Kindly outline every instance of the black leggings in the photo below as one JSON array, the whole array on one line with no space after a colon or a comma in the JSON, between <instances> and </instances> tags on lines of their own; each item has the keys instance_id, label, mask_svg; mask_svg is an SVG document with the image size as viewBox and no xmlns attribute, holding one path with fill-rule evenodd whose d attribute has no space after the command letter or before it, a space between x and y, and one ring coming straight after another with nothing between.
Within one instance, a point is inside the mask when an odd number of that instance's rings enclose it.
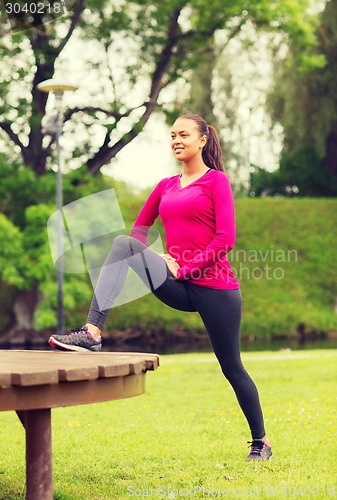
<instances>
[{"instance_id":1,"label":"black leggings","mask_svg":"<svg viewBox=\"0 0 337 500\"><path fill-rule=\"evenodd\" d=\"M145 284L159 300L171 307L183 311L198 312L202 319L207 331L215 354L221 366L223 373L233 387L239 403L249 425L253 439L260 439L265 436L264 423L257 388L242 364L240 353L240 329L242 300L240 290L221 290L203 287L175 279L167 267L165 260L159 255L134 238L122 235L116 238L108 255L99 277L88 316L87 322L92 324L102 329L107 315L114 302L124 285L129 266L137 273Z\"/></svg>"}]
</instances>

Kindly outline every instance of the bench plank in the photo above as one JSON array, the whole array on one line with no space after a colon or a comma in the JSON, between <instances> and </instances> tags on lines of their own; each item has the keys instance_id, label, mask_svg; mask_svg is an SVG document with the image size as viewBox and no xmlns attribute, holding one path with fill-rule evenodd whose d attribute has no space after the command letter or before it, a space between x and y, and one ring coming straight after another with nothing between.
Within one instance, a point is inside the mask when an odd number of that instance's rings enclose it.
<instances>
[{"instance_id":1,"label":"bench plank","mask_svg":"<svg viewBox=\"0 0 337 500\"><path fill-rule=\"evenodd\" d=\"M144 353L114 352L93 353L89 352L41 351L0 350L0 387L17 386L28 386L45 385L67 382L124 376L144 373L148 370L155 370L159 365L159 359L157 355Z\"/></svg>"}]
</instances>

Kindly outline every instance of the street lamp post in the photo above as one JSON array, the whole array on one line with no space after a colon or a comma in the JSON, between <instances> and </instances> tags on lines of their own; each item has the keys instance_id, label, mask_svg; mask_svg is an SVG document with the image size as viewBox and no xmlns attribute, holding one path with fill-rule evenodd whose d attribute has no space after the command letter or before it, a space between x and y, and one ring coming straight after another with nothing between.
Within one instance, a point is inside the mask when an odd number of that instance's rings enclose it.
<instances>
[{"instance_id":1,"label":"street lamp post","mask_svg":"<svg viewBox=\"0 0 337 500\"><path fill-rule=\"evenodd\" d=\"M64 320L63 297L63 241L62 237L63 231L62 217L63 199L62 176L60 138L62 134L62 130L63 124L61 112L62 101L63 95L65 91L75 91L79 87L54 80L49 79L38 84L37 87L40 91L54 93L55 97L55 105L57 113L56 118L56 135L57 169L56 195L57 215L57 234L56 238L57 242L57 254L59 258L59 262L57 266L57 333L61 336L64 332Z\"/></svg>"}]
</instances>

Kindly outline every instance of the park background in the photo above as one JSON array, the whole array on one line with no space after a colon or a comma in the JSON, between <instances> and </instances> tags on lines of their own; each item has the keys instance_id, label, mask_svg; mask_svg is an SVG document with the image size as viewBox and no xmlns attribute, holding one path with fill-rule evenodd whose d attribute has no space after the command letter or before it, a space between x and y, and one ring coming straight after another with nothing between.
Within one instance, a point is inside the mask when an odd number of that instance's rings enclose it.
<instances>
[{"instance_id":1,"label":"park background","mask_svg":"<svg viewBox=\"0 0 337 500\"><path fill-rule=\"evenodd\" d=\"M65 0L61 16L54 0L55 9L42 15L25 13L9 15L2 2L0 14L0 342L2 347L47 347L46 340L57 328L57 293L56 273L48 242L47 221L56 209L56 172L55 99L37 89L37 84L51 78L80 87L75 92L65 92L63 100L63 133L61 139L64 206L114 188L126 227L130 228L148 193L161 178L180 172L169 149L170 126L176 117L190 110L201 114L220 131L226 169L234 190L238 233L236 246L230 257L241 284L244 300L242 331L244 364L258 386L274 459L268 463L246 464L248 429L231 388L225 381L215 358L208 350L206 336L197 315L177 312L161 305L150 294L112 310L103 335L110 349L136 349L141 345L146 351L176 352L160 355L160 368L148 376L146 393L138 398L53 410L54 484L55 499L179 497L337 498L336 469L336 379L337 273L335 264L337 204L337 0L254 0L163 0ZM1 413L0 497L9 500L25 498L24 432L13 411ZM64 277L65 328L82 325L93 293L88 275L67 273ZM160 221L155 224L163 237Z\"/></svg>"},{"instance_id":2,"label":"park background","mask_svg":"<svg viewBox=\"0 0 337 500\"><path fill-rule=\"evenodd\" d=\"M37 89L37 84L51 78L79 85L77 91L64 94L61 146L64 205L114 187L126 227L130 228L151 189L162 178L180 172L169 149L169 127L177 116L188 111L197 112L220 131L226 168L236 198L237 244L229 256L241 285L244 299L242 342L249 349L266 346L297 347L319 339L325 345L336 346L337 318L337 269L335 263L337 208L337 57L337 0L270 2L259 0L251 6L240 0L208 2L168 0L160 4L150 1L67 1L64 15L2 15L0 51L0 171L0 341L4 346L45 345L48 336L56 330L56 273L48 242L47 220L56 210L55 192L56 172L55 100ZM208 341L198 314L181 313L162 306L154 297L148 295L112 310L103 335L115 347L125 342L155 350L193 349ZM86 273L64 275L64 306L66 331L84 323L93 291ZM155 225L165 239L159 221Z\"/></svg>"}]
</instances>

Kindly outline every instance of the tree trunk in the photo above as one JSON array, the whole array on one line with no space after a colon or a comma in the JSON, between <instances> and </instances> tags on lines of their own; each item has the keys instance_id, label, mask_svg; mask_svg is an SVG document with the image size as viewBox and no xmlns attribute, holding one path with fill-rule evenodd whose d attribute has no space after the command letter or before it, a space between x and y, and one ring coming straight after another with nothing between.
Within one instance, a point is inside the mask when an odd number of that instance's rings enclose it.
<instances>
[{"instance_id":1,"label":"tree trunk","mask_svg":"<svg viewBox=\"0 0 337 500\"><path fill-rule=\"evenodd\" d=\"M13 310L15 319L14 324L10 330L1 337L1 341L4 343L8 343L12 345L29 344L38 343L39 340L36 335L35 322L35 314L40 298L38 286L36 283L30 290L17 290L14 301Z\"/></svg>"},{"instance_id":2,"label":"tree trunk","mask_svg":"<svg viewBox=\"0 0 337 500\"><path fill-rule=\"evenodd\" d=\"M327 154L326 159L326 163L328 171L331 172L337 179L337 130L333 130L329 135L327 141L327 147L326 152Z\"/></svg>"},{"instance_id":3,"label":"tree trunk","mask_svg":"<svg viewBox=\"0 0 337 500\"><path fill-rule=\"evenodd\" d=\"M218 130L218 123L214 113L214 105L212 99L212 90L213 72L217 61L214 44L214 37L210 37L203 53L203 58L198 67L194 68L191 80L191 90L190 97L192 108L201 116L205 119L208 124L212 125Z\"/></svg>"}]
</instances>

